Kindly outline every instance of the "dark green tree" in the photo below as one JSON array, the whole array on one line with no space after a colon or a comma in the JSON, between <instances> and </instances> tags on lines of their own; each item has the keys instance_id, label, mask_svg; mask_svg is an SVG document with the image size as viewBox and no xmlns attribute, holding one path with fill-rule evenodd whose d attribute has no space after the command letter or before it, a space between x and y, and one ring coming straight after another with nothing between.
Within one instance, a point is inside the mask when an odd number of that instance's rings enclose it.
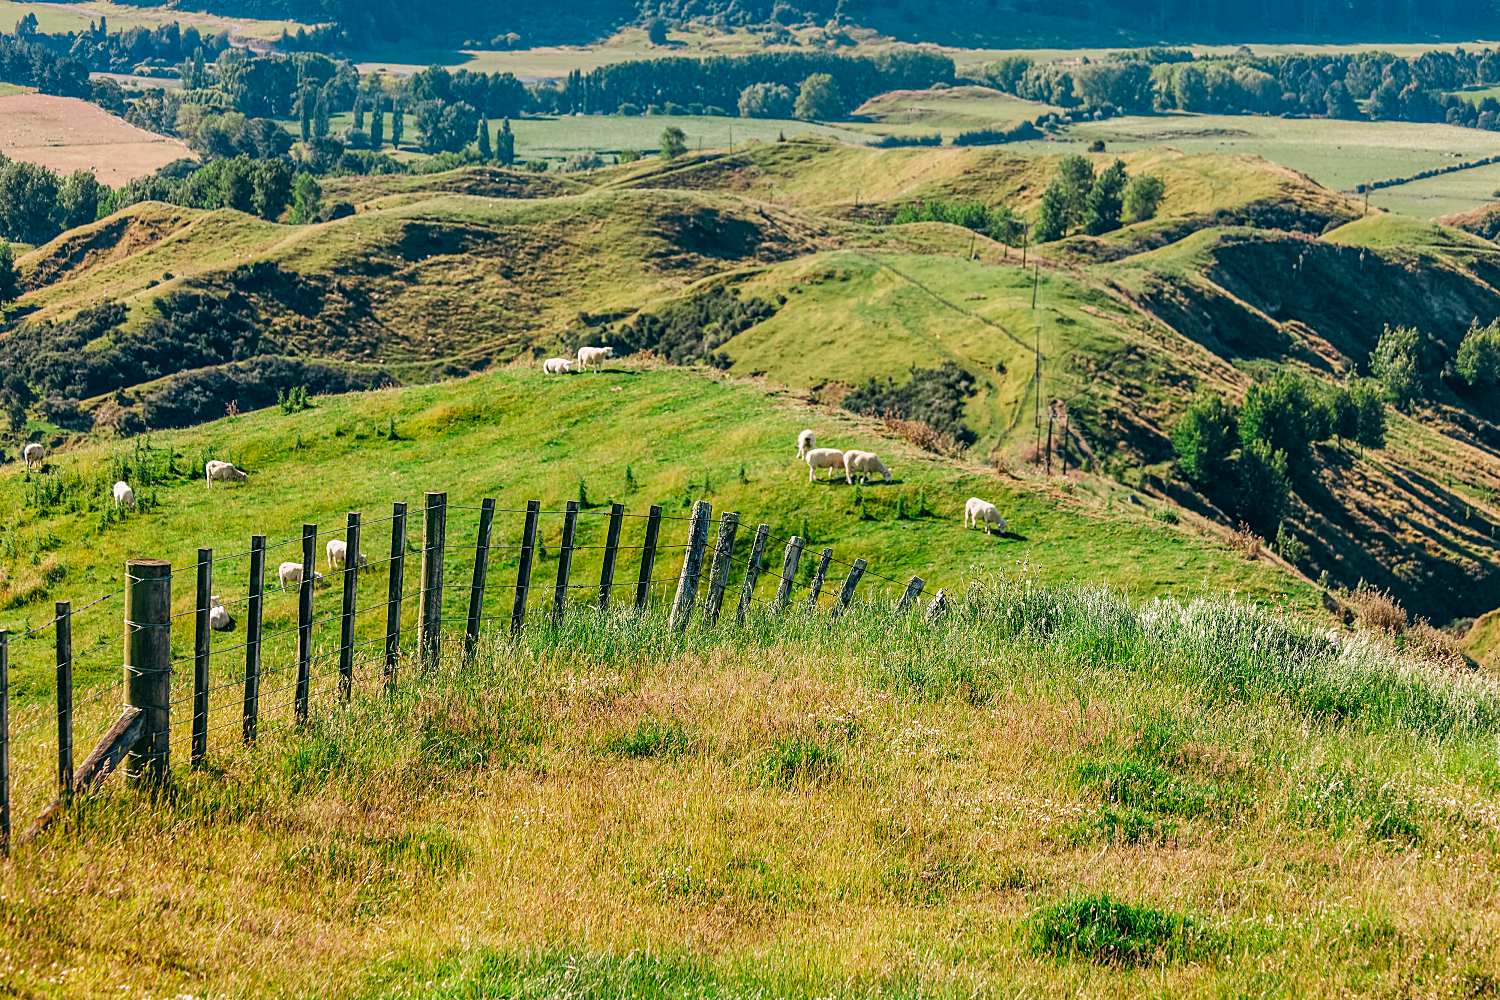
<instances>
[{"instance_id":1,"label":"dark green tree","mask_svg":"<svg viewBox=\"0 0 1500 1000\"><path fill-rule=\"evenodd\" d=\"M390 140L393 147L399 149L404 139L404 106L398 101L394 106L392 111Z\"/></svg>"},{"instance_id":2,"label":"dark green tree","mask_svg":"<svg viewBox=\"0 0 1500 1000\"><path fill-rule=\"evenodd\" d=\"M321 212L321 187L315 178L309 173L302 172L297 174L293 183L291 221L296 224L308 224L316 222Z\"/></svg>"},{"instance_id":3,"label":"dark green tree","mask_svg":"<svg viewBox=\"0 0 1500 1000\"><path fill-rule=\"evenodd\" d=\"M1492 388L1500 384L1500 321L1493 321L1482 328L1475 321L1465 336L1457 353L1455 368L1462 379L1472 387Z\"/></svg>"},{"instance_id":4,"label":"dark green tree","mask_svg":"<svg viewBox=\"0 0 1500 1000\"><path fill-rule=\"evenodd\" d=\"M373 107L371 112L369 133L370 141L370 148L374 151L379 152L385 143L384 127L384 113L383 102L377 99L377 103Z\"/></svg>"},{"instance_id":5,"label":"dark green tree","mask_svg":"<svg viewBox=\"0 0 1500 1000\"><path fill-rule=\"evenodd\" d=\"M329 99L325 89L320 89L314 100L313 123L313 138L326 138L330 131L330 120Z\"/></svg>"},{"instance_id":6,"label":"dark green tree","mask_svg":"<svg viewBox=\"0 0 1500 1000\"><path fill-rule=\"evenodd\" d=\"M1274 535L1286 510L1291 492L1287 456L1264 441L1255 440L1241 448L1235 463L1235 513L1265 538L1269 539Z\"/></svg>"},{"instance_id":7,"label":"dark green tree","mask_svg":"<svg viewBox=\"0 0 1500 1000\"><path fill-rule=\"evenodd\" d=\"M20 295L20 280L15 264L14 252L9 242L0 241L0 307L15 300Z\"/></svg>"},{"instance_id":8,"label":"dark green tree","mask_svg":"<svg viewBox=\"0 0 1500 1000\"><path fill-rule=\"evenodd\" d=\"M257 162L253 176L252 207L257 215L268 220L277 221L290 203L292 196L293 172L290 162L282 158Z\"/></svg>"},{"instance_id":9,"label":"dark green tree","mask_svg":"<svg viewBox=\"0 0 1500 1000\"><path fill-rule=\"evenodd\" d=\"M832 75L827 73L816 73L808 76L802 81L793 111L796 118L804 120L834 120L842 117L846 109L843 95Z\"/></svg>"},{"instance_id":10,"label":"dark green tree","mask_svg":"<svg viewBox=\"0 0 1500 1000\"><path fill-rule=\"evenodd\" d=\"M64 178L59 186L58 199L59 223L62 228L69 229L95 221L99 216L99 206L105 190L91 170L78 170Z\"/></svg>"},{"instance_id":11,"label":"dark green tree","mask_svg":"<svg viewBox=\"0 0 1500 1000\"><path fill-rule=\"evenodd\" d=\"M1385 398L1399 409L1407 410L1416 402L1427 397L1430 379L1426 370L1428 349L1423 334L1414 327L1394 327L1386 326L1369 360L1371 374L1380 385Z\"/></svg>"},{"instance_id":12,"label":"dark green tree","mask_svg":"<svg viewBox=\"0 0 1500 1000\"><path fill-rule=\"evenodd\" d=\"M1090 235L1101 235L1120 228L1123 206L1123 196L1128 180L1125 164L1117 159L1097 177L1086 200L1084 216L1084 229Z\"/></svg>"},{"instance_id":13,"label":"dark green tree","mask_svg":"<svg viewBox=\"0 0 1500 1000\"><path fill-rule=\"evenodd\" d=\"M516 157L516 147L514 134L512 130L510 120L507 118L503 120L501 128L496 137L495 152L497 162L506 167L514 165Z\"/></svg>"},{"instance_id":14,"label":"dark green tree","mask_svg":"<svg viewBox=\"0 0 1500 1000\"><path fill-rule=\"evenodd\" d=\"M1258 380L1251 385L1239 414L1238 425L1241 442L1247 446L1262 441L1273 451L1282 453L1292 468L1301 469L1310 457L1311 444L1329 435L1331 422L1326 406L1315 395L1307 379L1295 373L1282 372L1267 380Z\"/></svg>"},{"instance_id":15,"label":"dark green tree","mask_svg":"<svg viewBox=\"0 0 1500 1000\"><path fill-rule=\"evenodd\" d=\"M477 150L480 157L483 161L489 161L494 157L488 123L482 116L478 121L477 136Z\"/></svg>"},{"instance_id":16,"label":"dark green tree","mask_svg":"<svg viewBox=\"0 0 1500 1000\"><path fill-rule=\"evenodd\" d=\"M1094 187L1095 175L1091 161L1080 155L1071 155L1064 158L1059 164L1052 183L1062 193L1065 212L1065 232L1070 231L1081 225L1085 217L1088 198Z\"/></svg>"},{"instance_id":17,"label":"dark green tree","mask_svg":"<svg viewBox=\"0 0 1500 1000\"><path fill-rule=\"evenodd\" d=\"M1039 209L1033 235L1036 242L1041 243L1053 242L1062 238L1068 233L1068 220L1067 196L1055 180L1044 192Z\"/></svg>"},{"instance_id":18,"label":"dark green tree","mask_svg":"<svg viewBox=\"0 0 1500 1000\"><path fill-rule=\"evenodd\" d=\"M1125 190L1123 208L1123 215L1125 223L1134 223L1149 220L1155 216L1165 193L1165 185L1161 179L1153 175L1140 175L1131 179Z\"/></svg>"},{"instance_id":19,"label":"dark green tree","mask_svg":"<svg viewBox=\"0 0 1500 1000\"><path fill-rule=\"evenodd\" d=\"M1379 387L1369 380L1361 379L1348 389L1348 394L1357 415L1354 439L1361 447L1379 449L1385 447L1386 431L1386 420L1385 403Z\"/></svg>"},{"instance_id":20,"label":"dark green tree","mask_svg":"<svg viewBox=\"0 0 1500 1000\"><path fill-rule=\"evenodd\" d=\"M0 168L0 238L11 239L30 244L42 244L58 233L58 206L59 180L56 174L45 168L25 161L9 161Z\"/></svg>"},{"instance_id":21,"label":"dark green tree","mask_svg":"<svg viewBox=\"0 0 1500 1000\"><path fill-rule=\"evenodd\" d=\"M1220 483L1227 471L1231 454L1238 442L1235 411L1218 393L1205 392L1199 394L1172 427L1171 436L1178 467L1185 479L1199 489L1208 489Z\"/></svg>"}]
</instances>

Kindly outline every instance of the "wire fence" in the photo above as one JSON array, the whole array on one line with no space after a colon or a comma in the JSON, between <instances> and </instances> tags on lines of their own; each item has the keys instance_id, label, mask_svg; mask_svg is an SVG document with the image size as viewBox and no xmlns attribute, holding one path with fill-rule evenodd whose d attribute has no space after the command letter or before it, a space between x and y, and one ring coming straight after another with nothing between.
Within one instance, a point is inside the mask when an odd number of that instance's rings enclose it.
<instances>
[{"instance_id":1,"label":"wire fence","mask_svg":"<svg viewBox=\"0 0 1500 1000\"><path fill-rule=\"evenodd\" d=\"M130 775L161 776L238 748L284 726L294 726L361 691L387 687L412 663L429 660L456 641L469 651L481 638L563 620L583 608L672 609L672 627L686 628L696 606L700 628L743 618L752 607L776 612L797 605L838 614L861 586L861 598L909 606L925 587L919 579L902 582L794 537L738 522L737 514L715 520L703 501L685 515L626 511L620 505L506 508L448 503L443 494L429 494L420 508L394 503L391 514L366 520L354 515L337 530L309 525L296 537L271 541L257 535L248 549L222 556L205 549L153 569L127 570L127 585L75 607L59 602L51 619L13 634L0 633L0 839L6 849L32 820L83 786L77 768L94 748ZM114 745L95 741L141 713ZM54 652L50 679L43 668L49 644ZM75 690L75 678L97 679Z\"/></svg>"}]
</instances>

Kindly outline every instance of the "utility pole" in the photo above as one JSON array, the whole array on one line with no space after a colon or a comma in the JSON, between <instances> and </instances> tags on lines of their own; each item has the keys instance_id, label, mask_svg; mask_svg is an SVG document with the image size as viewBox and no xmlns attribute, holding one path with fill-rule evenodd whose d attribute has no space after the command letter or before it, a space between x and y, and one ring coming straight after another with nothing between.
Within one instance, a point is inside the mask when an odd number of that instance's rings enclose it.
<instances>
[{"instance_id":1,"label":"utility pole","mask_svg":"<svg viewBox=\"0 0 1500 1000\"><path fill-rule=\"evenodd\" d=\"M1062 417L1062 434L1061 451L1062 473L1065 479L1068 471L1068 424L1069 420L1067 408L1064 406Z\"/></svg>"},{"instance_id":2,"label":"utility pole","mask_svg":"<svg viewBox=\"0 0 1500 1000\"><path fill-rule=\"evenodd\" d=\"M1027 265L1027 252L1029 244L1029 227L1023 226L1022 263L1023 271Z\"/></svg>"},{"instance_id":3,"label":"utility pole","mask_svg":"<svg viewBox=\"0 0 1500 1000\"><path fill-rule=\"evenodd\" d=\"M1034 313L1035 333L1034 402L1035 442L1034 451L1039 465L1041 461L1041 433L1040 402L1042 394L1042 370L1040 348L1040 319L1035 314L1037 303L1039 276L1039 265L1037 265L1034 272L1032 307Z\"/></svg>"},{"instance_id":4,"label":"utility pole","mask_svg":"<svg viewBox=\"0 0 1500 1000\"><path fill-rule=\"evenodd\" d=\"M1052 471L1053 439L1053 426L1056 413L1056 400L1049 404L1046 440L1046 475L1050 478Z\"/></svg>"}]
</instances>

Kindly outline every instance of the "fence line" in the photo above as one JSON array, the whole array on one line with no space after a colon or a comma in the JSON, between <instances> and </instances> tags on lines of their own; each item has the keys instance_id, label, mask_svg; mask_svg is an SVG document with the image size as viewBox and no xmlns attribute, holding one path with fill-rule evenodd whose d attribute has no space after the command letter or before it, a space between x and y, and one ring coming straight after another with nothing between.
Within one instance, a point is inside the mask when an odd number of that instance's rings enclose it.
<instances>
[{"instance_id":1,"label":"fence line","mask_svg":"<svg viewBox=\"0 0 1500 1000\"><path fill-rule=\"evenodd\" d=\"M97 785L119 764L131 786L158 788L171 776L172 730L187 731L189 767L203 766L215 735L238 726L241 744L253 745L272 714L296 726L307 725L317 683L331 679L334 703L348 703L358 678L380 674L385 691L394 691L406 653L425 671L434 667L445 642L460 641L464 661L474 657L485 625L514 641L533 621L559 627L577 610L611 611L618 590L634 596L621 606L638 612L669 596L668 629L686 632L704 589L699 630L717 628L723 603L737 578L736 623L756 605L778 615L790 609L806 542L801 536L779 537L764 522L741 538L739 514L723 511L715 524L710 505L700 499L686 516L666 513L659 504L637 514L614 502L585 508L580 499L552 511L531 500L524 509L498 507L493 497L476 506L449 503L446 493L429 492L424 499L421 544L408 538L407 504L395 501L389 515L368 519L351 510L339 531L304 523L299 536L271 543L255 534L248 550L222 556L205 547L179 565L192 565L191 608L173 612L173 564L148 558L127 562L123 586L75 607L59 601L50 620L15 634L0 629L0 852L9 853L17 807L32 810L40 803L16 798L15 791L40 795L51 781L56 797L26 832L29 838L66 809L71 798ZM800 608L817 613L826 599L834 618L846 612L865 576L901 589L895 610L912 611L926 586L918 576L905 583L873 572L862 557L847 563L823 547ZM75 666L114 644L109 634L78 652L72 640L80 619L94 626L117 598L121 604L124 653L119 685L102 684L74 699ZM18 715L11 710L12 674L18 644L51 631L55 649L55 712L38 702ZM17 750L30 749L48 719L56 723L55 765L49 780L39 760L26 763L17 782ZM550 550L542 518L561 517L547 607L531 607L531 592ZM105 733L81 766L73 766L81 712ZM471 543L460 541L449 559L449 512L478 512ZM389 523L389 554L371 561L366 554L366 531ZM496 513L522 517L520 536L515 541L494 539ZM360 602L361 582L385 567L385 599ZM295 560L278 564L275 589L267 586L267 555L297 544ZM500 553L515 569L515 579L495 584L492 563ZM420 555L419 586L408 593L405 580L407 555ZM243 610L243 641L215 646L216 633L235 630ZM578 538L585 519L592 517L605 536L601 543ZM172 693L173 673L190 661L192 685ZM941 589L928 604L926 620L936 620L947 608ZM192 628L174 653L174 626L191 616ZM640 553L634 573L620 573L620 553ZM214 594L235 577L244 582L244 596ZM597 569L578 570L577 556L598 551ZM772 544L783 545L780 569L767 574ZM829 576L832 566L848 570L835 598ZM319 539L326 539L327 580L318 573ZM770 600L756 594L764 575L774 582ZM339 606L321 609L320 590ZM337 565L336 539L343 542L343 565ZM407 603L415 604L414 621L403 618ZM673 539L663 539L663 525L673 525ZM402 647L415 634L415 651Z\"/></svg>"}]
</instances>

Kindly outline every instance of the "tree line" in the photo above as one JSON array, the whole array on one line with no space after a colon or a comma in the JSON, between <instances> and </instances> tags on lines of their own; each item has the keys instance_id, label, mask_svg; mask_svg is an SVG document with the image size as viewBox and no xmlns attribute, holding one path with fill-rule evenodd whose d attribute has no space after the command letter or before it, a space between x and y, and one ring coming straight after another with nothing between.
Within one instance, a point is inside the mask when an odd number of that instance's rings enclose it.
<instances>
[{"instance_id":1,"label":"tree line","mask_svg":"<svg viewBox=\"0 0 1500 1000\"><path fill-rule=\"evenodd\" d=\"M979 74L983 82L1017 96L1067 108L1088 107L1134 112L1177 111L1228 114L1273 114L1446 123L1490 129L1500 128L1500 102L1488 97L1476 102L1463 98L1457 91L1500 83L1500 51L1457 49L1406 57L1378 51L1332 54L1297 54L1270 56L1199 57L1185 50L1155 49L1122 54L1099 61L1037 62L1018 55L987 64Z\"/></svg>"}]
</instances>

